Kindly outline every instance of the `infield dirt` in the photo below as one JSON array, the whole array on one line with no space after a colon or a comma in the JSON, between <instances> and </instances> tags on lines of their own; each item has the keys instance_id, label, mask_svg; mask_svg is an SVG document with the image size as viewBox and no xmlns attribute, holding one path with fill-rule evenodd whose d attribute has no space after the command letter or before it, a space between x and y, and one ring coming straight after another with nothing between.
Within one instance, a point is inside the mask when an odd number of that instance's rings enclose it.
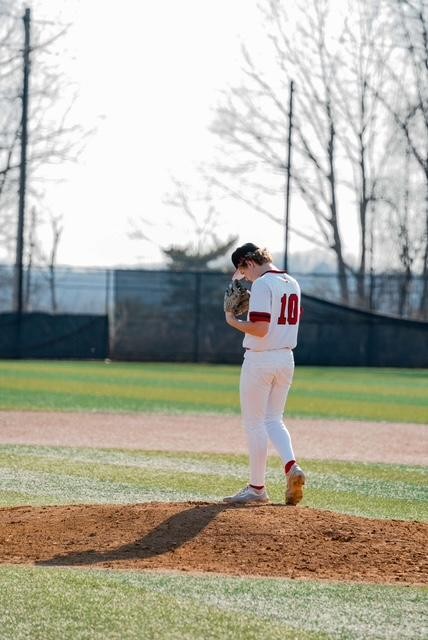
<instances>
[{"instance_id":1,"label":"infield dirt","mask_svg":"<svg viewBox=\"0 0 428 640\"><path fill-rule=\"evenodd\" d=\"M372 583L423 584L428 574L426 551L428 523L368 519L301 507L288 507L279 504L239 507L216 503L190 503L150 503L131 505L77 505L54 507L21 507L0 509L0 563L85 567L136 570L173 570L197 572L212 572L231 575L318 579Z\"/></svg>"},{"instance_id":2,"label":"infield dirt","mask_svg":"<svg viewBox=\"0 0 428 640\"><path fill-rule=\"evenodd\" d=\"M304 507L287 507L279 504L240 508L219 503L146 503L133 505L85 505L0 508L0 563L144 570L172 570L226 574L400 584L426 584L428 573L426 550L428 545L428 523L391 520L374 520ZM114 447L179 451L246 452L246 447L238 416L180 416L23 412L0 412L0 443L85 447ZM290 420L288 424L300 457L427 465L428 431L425 425L376 424L338 421Z\"/></svg>"},{"instance_id":3,"label":"infield dirt","mask_svg":"<svg viewBox=\"0 0 428 640\"><path fill-rule=\"evenodd\" d=\"M247 453L247 444L239 416L221 415L194 415L130 414L66 412L0 411L0 443L82 447L114 447L134 449L220 453ZM428 429L423 424L374 423L361 421L289 418L286 424L292 436L295 453L299 458L390 463L417 465L428 465Z\"/></svg>"}]
</instances>

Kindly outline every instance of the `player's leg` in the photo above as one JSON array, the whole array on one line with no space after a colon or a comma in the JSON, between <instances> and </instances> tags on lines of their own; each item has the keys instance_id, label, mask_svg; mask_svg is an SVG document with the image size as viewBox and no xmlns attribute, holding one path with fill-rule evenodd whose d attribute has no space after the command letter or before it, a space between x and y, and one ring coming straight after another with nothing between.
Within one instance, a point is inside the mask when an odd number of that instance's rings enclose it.
<instances>
[{"instance_id":1,"label":"player's leg","mask_svg":"<svg viewBox=\"0 0 428 640\"><path fill-rule=\"evenodd\" d=\"M272 376L261 367L261 355L247 352L241 370L240 389L241 412L243 425L245 429L248 446L249 456L250 478L248 486L234 495L224 498L224 502L235 503L265 503L269 501L265 486L265 480L268 446L268 439L265 427L265 414Z\"/></svg>"},{"instance_id":2,"label":"player's leg","mask_svg":"<svg viewBox=\"0 0 428 640\"><path fill-rule=\"evenodd\" d=\"M265 423L268 436L281 458L285 466L289 461L294 460L294 453L290 434L283 421L283 415L290 387L292 383L294 372L294 362L292 352L283 352L279 354L272 354L272 366L274 373L273 380L267 402Z\"/></svg>"},{"instance_id":3,"label":"player's leg","mask_svg":"<svg viewBox=\"0 0 428 640\"><path fill-rule=\"evenodd\" d=\"M268 446L268 438L265 426L265 418L267 405L271 387L272 374L260 362L259 354L252 354L247 352L241 371L240 384L240 396L242 419L246 433L249 451L250 471L250 484L254 486L264 486L266 470Z\"/></svg>"},{"instance_id":4,"label":"player's leg","mask_svg":"<svg viewBox=\"0 0 428 640\"><path fill-rule=\"evenodd\" d=\"M280 456L283 462L287 480L286 493L286 504L294 505L301 501L303 497L303 486L305 483L305 475L299 466L296 462L290 434L283 421L283 413L285 408L289 390L292 382L294 371L294 363L291 351L289 356L287 356L288 361L280 364L276 371L268 400L266 412L266 429L269 437Z\"/></svg>"}]
</instances>

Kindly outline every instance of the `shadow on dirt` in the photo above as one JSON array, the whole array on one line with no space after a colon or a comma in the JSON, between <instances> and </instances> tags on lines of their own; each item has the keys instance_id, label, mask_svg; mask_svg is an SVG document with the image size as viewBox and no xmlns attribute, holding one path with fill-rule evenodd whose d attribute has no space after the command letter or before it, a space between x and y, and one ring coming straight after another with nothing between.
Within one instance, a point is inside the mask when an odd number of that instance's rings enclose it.
<instances>
[{"instance_id":1,"label":"shadow on dirt","mask_svg":"<svg viewBox=\"0 0 428 640\"><path fill-rule=\"evenodd\" d=\"M216 518L219 514L227 509L238 509L240 505L220 504L205 504L192 507L172 516L164 521L142 538L122 546L103 551L99 551L94 549L57 555L47 560L38 561L34 564L47 566L52 565L86 565L134 558L145 559L171 552L176 550L184 544L197 537L206 526Z\"/></svg>"}]
</instances>

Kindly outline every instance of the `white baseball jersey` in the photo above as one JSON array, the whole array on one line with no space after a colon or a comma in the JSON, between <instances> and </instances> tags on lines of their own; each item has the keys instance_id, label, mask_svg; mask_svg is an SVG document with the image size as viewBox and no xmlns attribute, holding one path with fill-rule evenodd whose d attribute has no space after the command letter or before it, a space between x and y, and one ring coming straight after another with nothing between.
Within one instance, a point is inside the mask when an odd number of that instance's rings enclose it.
<instances>
[{"instance_id":1,"label":"white baseball jersey","mask_svg":"<svg viewBox=\"0 0 428 640\"><path fill-rule=\"evenodd\" d=\"M265 273L254 281L252 285L247 319L252 322L265 321L270 323L268 332L264 338L246 334L243 343L243 347L256 351L265 351L296 347L300 316L301 294L300 287L297 281L284 271L272 271Z\"/></svg>"}]
</instances>

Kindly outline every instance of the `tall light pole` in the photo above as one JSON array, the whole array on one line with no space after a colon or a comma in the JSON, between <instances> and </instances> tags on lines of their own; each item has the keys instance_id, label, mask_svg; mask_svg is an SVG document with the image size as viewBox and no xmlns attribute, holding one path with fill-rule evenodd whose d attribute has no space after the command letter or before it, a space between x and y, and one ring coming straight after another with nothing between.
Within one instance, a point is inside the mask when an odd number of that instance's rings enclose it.
<instances>
[{"instance_id":1,"label":"tall light pole","mask_svg":"<svg viewBox=\"0 0 428 640\"><path fill-rule=\"evenodd\" d=\"M29 8L27 8L23 17L25 37L23 55L23 79L22 102L22 112L20 132L20 137L21 143L20 148L21 152L20 163L19 194L18 221L17 228L16 251L14 293L14 308L20 318L23 310L23 261L24 239L25 200L26 190L28 130L27 132L28 116L29 82L30 64L30 17L31 13Z\"/></svg>"},{"instance_id":2,"label":"tall light pole","mask_svg":"<svg viewBox=\"0 0 428 640\"><path fill-rule=\"evenodd\" d=\"M290 82L289 109L288 135L287 170L286 188L285 199L285 237L284 260L284 270L287 272L288 268L289 238L290 196L291 174L291 156L292 146L291 142L292 136L293 100L294 82L292 79Z\"/></svg>"}]
</instances>

